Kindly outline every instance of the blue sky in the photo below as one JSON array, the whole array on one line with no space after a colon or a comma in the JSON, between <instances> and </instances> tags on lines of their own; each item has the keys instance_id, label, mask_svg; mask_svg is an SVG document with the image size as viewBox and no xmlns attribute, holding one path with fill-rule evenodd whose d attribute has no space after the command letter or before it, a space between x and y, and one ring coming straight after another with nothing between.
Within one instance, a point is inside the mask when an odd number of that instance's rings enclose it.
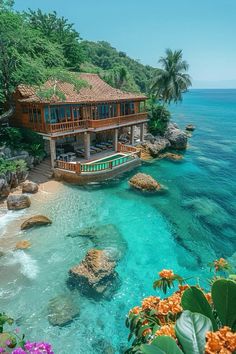
<instances>
[{"instance_id":1,"label":"blue sky","mask_svg":"<svg viewBox=\"0 0 236 354\"><path fill-rule=\"evenodd\" d=\"M20 10L35 9L39 8L46 12L54 10L60 15L64 16L74 23L82 38L95 41L100 40L108 41L119 50L125 51L132 58L139 59L142 63L157 66L159 57L164 54L165 48L178 49L183 49L184 57L190 64L190 71L193 81L193 87L232 87L236 88L236 0L148 0L144 1L138 0L15 0L15 9Z\"/></svg>"}]
</instances>

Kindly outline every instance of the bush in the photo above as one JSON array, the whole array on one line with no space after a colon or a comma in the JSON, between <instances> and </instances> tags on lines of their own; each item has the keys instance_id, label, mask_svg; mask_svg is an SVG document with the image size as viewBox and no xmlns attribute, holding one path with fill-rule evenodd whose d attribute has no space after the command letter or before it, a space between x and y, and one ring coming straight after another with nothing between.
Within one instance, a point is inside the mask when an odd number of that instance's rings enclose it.
<instances>
[{"instance_id":1,"label":"bush","mask_svg":"<svg viewBox=\"0 0 236 354\"><path fill-rule=\"evenodd\" d=\"M170 113L164 106L157 104L151 104L149 108L149 120L148 124L149 132L155 136L156 135L164 135L165 132L169 121L170 119Z\"/></svg>"},{"instance_id":2,"label":"bush","mask_svg":"<svg viewBox=\"0 0 236 354\"><path fill-rule=\"evenodd\" d=\"M159 279L153 283L154 289L158 288L166 293L167 289L175 288L175 282L178 281L178 289L169 296L163 299L156 296L150 296L142 300L141 306L137 306L130 310L126 321L126 325L130 330L129 341L133 336L134 338L131 348L126 351L126 353L147 354L204 354L236 353L236 283L234 274L230 274L232 270L227 261L222 258L213 262L215 273L213 278L210 282L210 292L206 292L199 284L192 286L188 285L185 280L171 270L162 270L159 274Z\"/></svg>"},{"instance_id":3,"label":"bush","mask_svg":"<svg viewBox=\"0 0 236 354\"><path fill-rule=\"evenodd\" d=\"M5 127L0 129L0 142L8 146L13 149L18 149L20 144L21 144L23 138L20 130L21 129L9 127Z\"/></svg>"},{"instance_id":4,"label":"bush","mask_svg":"<svg viewBox=\"0 0 236 354\"><path fill-rule=\"evenodd\" d=\"M23 160L16 160L12 161L1 159L0 160L0 174L4 174L4 175L8 172L23 172L27 171L27 165L25 161Z\"/></svg>"}]
</instances>

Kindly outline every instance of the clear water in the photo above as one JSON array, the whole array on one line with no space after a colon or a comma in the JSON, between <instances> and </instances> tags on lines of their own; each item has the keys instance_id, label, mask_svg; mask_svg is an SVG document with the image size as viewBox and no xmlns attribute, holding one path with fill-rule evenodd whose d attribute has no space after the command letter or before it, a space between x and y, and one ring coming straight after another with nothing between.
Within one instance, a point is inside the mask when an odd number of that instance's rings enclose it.
<instances>
[{"instance_id":1,"label":"clear water","mask_svg":"<svg viewBox=\"0 0 236 354\"><path fill-rule=\"evenodd\" d=\"M124 175L118 179L101 184L95 184L82 188L68 185L64 185L54 199L48 199L47 203L31 207L49 216L54 221L50 227L36 229L18 234L19 239L26 238L32 242L32 248L26 251L18 251L1 258L0 284L1 308L15 318L27 336L33 339L44 339L52 342L56 354L81 354L122 353L127 343L127 331L124 325L125 315L131 307L138 304L143 297L155 293L151 286L160 268L170 268L184 276L200 277L208 274L207 263L219 256L231 257L235 251L236 213L235 193L236 189L236 166L235 162L236 144L236 90L193 90L185 95L183 104L171 108L176 121L183 127L188 123L194 123L197 128L189 142L189 147L182 162L156 161L145 163L136 170ZM82 260L87 250L94 246L91 242L81 237L66 237L69 233L73 233L83 226L114 224L120 232L121 239L114 240L111 233L108 244L114 248L126 242L126 250L117 266L121 284L114 297L110 300L95 301L81 296L77 291L72 294L80 310L80 315L70 324L62 328L50 326L47 319L47 307L50 299L60 294L69 293L66 283L69 268ZM169 188L168 194L147 196L129 189L128 180L137 170L150 174ZM11 222L12 212L2 222ZM29 209L23 213L32 213Z\"/></svg>"},{"instance_id":2,"label":"clear water","mask_svg":"<svg viewBox=\"0 0 236 354\"><path fill-rule=\"evenodd\" d=\"M112 161L118 158L124 157L124 155L120 154L115 154L111 156L109 156L105 158L100 159L97 161L95 162L103 162Z\"/></svg>"}]
</instances>

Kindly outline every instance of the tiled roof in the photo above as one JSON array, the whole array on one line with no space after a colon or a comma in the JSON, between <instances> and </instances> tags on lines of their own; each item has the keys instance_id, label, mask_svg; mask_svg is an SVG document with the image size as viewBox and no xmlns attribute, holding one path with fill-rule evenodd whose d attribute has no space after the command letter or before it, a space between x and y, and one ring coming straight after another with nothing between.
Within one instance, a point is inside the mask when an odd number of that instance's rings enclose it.
<instances>
[{"instance_id":1,"label":"tiled roof","mask_svg":"<svg viewBox=\"0 0 236 354\"><path fill-rule=\"evenodd\" d=\"M138 94L127 92L122 91L118 89L113 88L100 78L97 74L93 74L81 73L78 77L84 80L88 83L88 87L82 87L78 93L75 89L73 85L65 82L59 82L56 87L64 94L66 98L63 102L72 103L103 102L120 100L147 99L143 94ZM21 102L50 102L44 99L40 99L36 94L36 90L32 87L27 86L23 85L19 85L18 90L22 97ZM51 103L59 103L63 101L57 97L55 97L50 100ZM53 83L49 81L43 86L46 88L52 88Z\"/></svg>"}]
</instances>

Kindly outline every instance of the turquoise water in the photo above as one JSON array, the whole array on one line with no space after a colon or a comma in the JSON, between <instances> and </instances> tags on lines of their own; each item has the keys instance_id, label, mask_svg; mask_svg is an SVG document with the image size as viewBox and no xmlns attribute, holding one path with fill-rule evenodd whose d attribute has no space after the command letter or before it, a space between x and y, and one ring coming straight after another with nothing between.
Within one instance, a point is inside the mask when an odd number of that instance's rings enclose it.
<instances>
[{"instance_id":1,"label":"turquoise water","mask_svg":"<svg viewBox=\"0 0 236 354\"><path fill-rule=\"evenodd\" d=\"M84 172L88 172L99 171L110 168L110 161L112 167L118 166L130 160L131 158L130 156L126 156L121 154L117 154L115 155L101 159L97 162L96 161L94 165L93 163L84 164L82 170Z\"/></svg>"},{"instance_id":2,"label":"turquoise water","mask_svg":"<svg viewBox=\"0 0 236 354\"><path fill-rule=\"evenodd\" d=\"M236 189L236 165L235 161L236 145L236 90L193 90L184 96L183 103L171 108L176 121L183 127L188 123L194 123L197 128L189 142L189 147L182 162L175 162L160 160L145 163L136 170L104 184L94 184L83 188L65 185L53 200L49 198L47 204L37 205L38 210L50 217L53 221L52 226L16 234L19 239L29 239L32 243L32 248L26 251L18 251L0 258L1 309L13 316L27 335L33 339L44 339L52 342L56 354L79 354L122 353L127 344L127 331L124 325L126 313L144 297L155 293L152 288L152 283L161 268L171 268L183 276L201 277L208 274L207 263L217 257L231 257L235 251L236 215L235 193ZM112 224L118 231L115 238L112 234L100 245L119 250L120 260L116 268L120 278L120 285L112 299L96 301L82 296L76 291L72 293L75 303L80 307L80 315L70 324L62 328L50 326L47 319L47 307L50 299L62 294L71 293L66 284L69 268L82 260L87 250L94 246L88 239L80 237L66 237L70 233L75 234L81 228L89 226L98 226ZM152 175L162 184L168 187L168 193L161 195L143 195L130 189L127 180L138 170ZM10 220L19 212L6 215ZM24 216L30 213L30 209L23 212ZM5 226L3 221L2 230Z\"/></svg>"}]
</instances>

